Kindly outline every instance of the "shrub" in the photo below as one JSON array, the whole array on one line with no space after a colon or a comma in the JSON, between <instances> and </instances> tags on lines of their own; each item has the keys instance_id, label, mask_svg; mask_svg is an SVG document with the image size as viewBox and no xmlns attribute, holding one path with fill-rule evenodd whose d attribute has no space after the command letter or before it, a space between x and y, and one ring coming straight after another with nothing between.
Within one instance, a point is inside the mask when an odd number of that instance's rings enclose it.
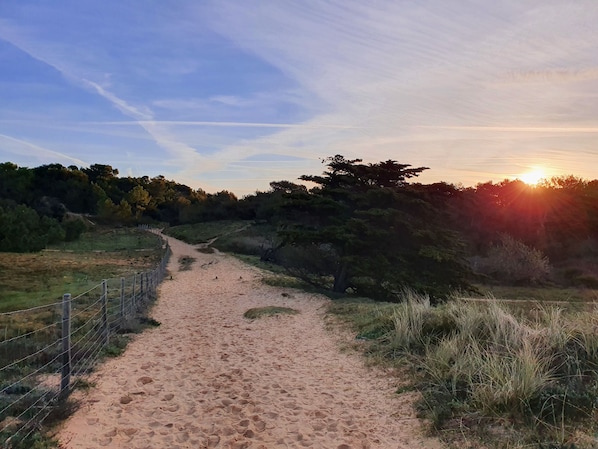
<instances>
[{"instance_id":1,"label":"shrub","mask_svg":"<svg viewBox=\"0 0 598 449\"><path fill-rule=\"evenodd\" d=\"M547 278L551 270L550 264L548 258L539 250L529 247L523 243L514 239L507 235L503 235L499 243L491 248L487 258L479 259L476 268L480 273L494 278L502 282L513 283L537 283Z\"/></svg>"}]
</instances>

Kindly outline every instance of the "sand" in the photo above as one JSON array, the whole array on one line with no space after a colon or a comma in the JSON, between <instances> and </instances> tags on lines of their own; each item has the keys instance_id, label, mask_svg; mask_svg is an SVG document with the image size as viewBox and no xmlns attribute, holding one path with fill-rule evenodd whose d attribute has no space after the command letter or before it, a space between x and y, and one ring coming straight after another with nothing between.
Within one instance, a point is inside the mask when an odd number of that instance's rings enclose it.
<instances>
[{"instance_id":1,"label":"sand","mask_svg":"<svg viewBox=\"0 0 598 449\"><path fill-rule=\"evenodd\" d=\"M91 379L96 384L82 399L81 407L64 425L58 436L65 449L124 448L139 449L226 448L243 449L295 448L342 449L387 448L441 448L439 441L423 437L421 423L414 417L413 394L396 395L396 380L381 370L364 367L364 359L354 352L341 350L341 344L352 339L348 332L326 326L324 313L327 299L295 290L265 286L261 281L262 272L224 254L202 254L194 247L169 237L173 254L169 265L170 275L160 286L159 299L151 314L162 324L135 337L123 355L102 365ZM284 306L299 310L300 314L265 317L251 321L242 316L248 309L262 306ZM197 259L189 271L179 271L178 259L187 255Z\"/></svg>"}]
</instances>

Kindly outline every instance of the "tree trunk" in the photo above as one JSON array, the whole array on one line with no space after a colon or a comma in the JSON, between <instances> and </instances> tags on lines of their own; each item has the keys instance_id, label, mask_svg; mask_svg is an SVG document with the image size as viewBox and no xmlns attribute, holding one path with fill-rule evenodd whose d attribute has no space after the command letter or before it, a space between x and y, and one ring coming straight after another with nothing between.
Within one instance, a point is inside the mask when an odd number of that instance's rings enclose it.
<instances>
[{"instance_id":1,"label":"tree trunk","mask_svg":"<svg viewBox=\"0 0 598 449\"><path fill-rule=\"evenodd\" d=\"M344 293L348 286L348 278L347 274L348 262L342 261L339 265L334 275L334 283L332 291L340 293Z\"/></svg>"}]
</instances>

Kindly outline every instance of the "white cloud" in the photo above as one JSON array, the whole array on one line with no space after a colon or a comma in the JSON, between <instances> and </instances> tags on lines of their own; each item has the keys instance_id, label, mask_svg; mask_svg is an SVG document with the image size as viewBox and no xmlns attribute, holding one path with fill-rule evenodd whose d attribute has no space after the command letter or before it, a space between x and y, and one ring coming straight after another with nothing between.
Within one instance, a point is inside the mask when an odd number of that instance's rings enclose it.
<instances>
[{"instance_id":1,"label":"white cloud","mask_svg":"<svg viewBox=\"0 0 598 449\"><path fill-rule=\"evenodd\" d=\"M480 177L499 178L534 158L547 158L566 169L595 170L595 143L589 142L596 130L598 79L598 54L594 49L598 36L596 0L533 2L449 2L438 0L423 2L364 2L359 0L286 2L265 0L258 5L240 0L184 1L157 3L140 10L131 2L108 1L102 9L106 27L102 38L75 27L76 21L60 18L66 34L44 34L43 22L28 25L0 19L0 37L62 73L71 83L99 96L123 115L87 119L80 126L115 136L136 126L165 151L163 157L171 175L194 179L215 171L214 185L237 179L292 178L311 170L321 171L320 158L337 153L373 161L387 159L432 167L431 172L450 181L476 182ZM259 154L301 155L310 162L305 165L289 162L263 167L233 164ZM85 16L86 6L74 8L86 24L97 24ZM231 54L251 60L251 64L241 65ZM266 72L280 83L260 78ZM220 81L213 71L222 69Z\"/></svg>"},{"instance_id":2,"label":"white cloud","mask_svg":"<svg viewBox=\"0 0 598 449\"><path fill-rule=\"evenodd\" d=\"M24 155L31 159L43 162L50 159L57 163L66 163L71 165L88 166L89 164L82 160L63 153L46 148L21 139L16 138L5 134L0 134L0 141L2 141L2 149L13 154Z\"/></svg>"}]
</instances>

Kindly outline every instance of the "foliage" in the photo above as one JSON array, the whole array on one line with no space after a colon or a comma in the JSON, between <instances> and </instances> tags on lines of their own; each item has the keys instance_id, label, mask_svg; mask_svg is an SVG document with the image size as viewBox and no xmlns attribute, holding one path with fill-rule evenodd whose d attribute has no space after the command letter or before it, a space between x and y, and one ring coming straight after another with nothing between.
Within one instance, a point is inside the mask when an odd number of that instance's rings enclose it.
<instances>
[{"instance_id":1,"label":"foliage","mask_svg":"<svg viewBox=\"0 0 598 449\"><path fill-rule=\"evenodd\" d=\"M286 246L302 249L294 252L293 263L288 265L295 271L301 269L319 276L332 276L332 291L343 292L350 287L360 294L383 299L398 299L402 288L409 286L417 290L430 292L435 300L445 298L452 290L469 288L466 279L468 271L463 261L457 236L444 226L440 226L441 214L427 198L431 193L409 185L407 180L420 174L425 168L412 168L408 165L389 161L372 164L360 164L361 160L348 160L339 155L326 160L329 169L321 176L302 176L301 179L318 185L310 191L292 191L286 195L284 227L280 234ZM321 263L313 265L319 259Z\"/></svg>"},{"instance_id":2,"label":"foliage","mask_svg":"<svg viewBox=\"0 0 598 449\"><path fill-rule=\"evenodd\" d=\"M542 254L539 250L532 248L518 241L507 235L502 235L499 243L490 249L487 257L479 260L477 270L480 272L493 277L500 281L510 283L537 283L546 279L551 270L550 264L547 257Z\"/></svg>"},{"instance_id":3,"label":"foliage","mask_svg":"<svg viewBox=\"0 0 598 449\"><path fill-rule=\"evenodd\" d=\"M461 262L465 250L468 257L483 257L501 245L501 236L505 235L548 256L555 269L548 278L565 286L594 287L598 268L598 180L587 181L573 176L555 177L533 188L516 179L483 183L466 188L445 183L421 184L414 181L424 169L391 161L369 164L336 156L326 160L329 169L321 176L304 175L299 180L316 186L309 190L305 185L283 180L271 182L269 191L252 194L239 199L230 191L207 193L158 176L120 176L118 169L102 164L81 167L50 164L32 168L19 167L11 162L0 163L0 206L11 235L18 235L19 239L3 238L9 231L0 227L0 239L10 243L11 248L42 248L56 237L69 241L76 240L90 222L129 226L141 223L165 223L172 226L219 220L256 220L274 228L284 226L284 251L281 239L239 235L224 242L234 251L257 254L272 261L280 260L299 273L311 270L301 266L301 259L315 252L332 261L321 278L311 277L320 284L330 283L335 290L351 287L356 291L384 298L396 297L404 284L428 292L435 298L445 296L448 286L466 286L466 270ZM26 207L23 224L13 220L17 206ZM561 268L582 267L576 276L560 276ZM523 278L519 282L534 282Z\"/></svg>"},{"instance_id":4,"label":"foliage","mask_svg":"<svg viewBox=\"0 0 598 449\"><path fill-rule=\"evenodd\" d=\"M27 252L38 251L46 247L46 245L58 242L65 239L66 234L64 230L56 219L45 216L40 216L35 210L23 205L19 205L13 208L8 207L4 208L0 207L0 251L7 252Z\"/></svg>"}]
</instances>

